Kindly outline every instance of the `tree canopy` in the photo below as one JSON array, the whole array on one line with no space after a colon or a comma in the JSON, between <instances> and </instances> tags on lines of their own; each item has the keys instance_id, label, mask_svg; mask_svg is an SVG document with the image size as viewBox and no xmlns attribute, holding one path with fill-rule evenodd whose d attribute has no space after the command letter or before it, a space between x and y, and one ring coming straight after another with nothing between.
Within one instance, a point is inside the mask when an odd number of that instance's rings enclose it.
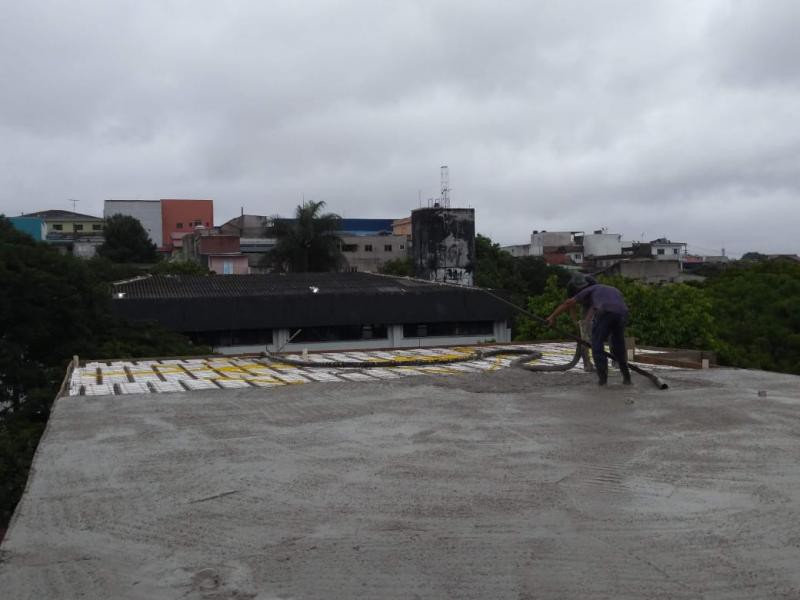
<instances>
[{"instance_id":1,"label":"tree canopy","mask_svg":"<svg viewBox=\"0 0 800 600\"><path fill-rule=\"evenodd\" d=\"M320 213L325 205L324 201L309 201L297 206L294 219L274 219L271 233L278 239L275 246L265 257L261 265L282 272L321 272L338 270L343 263L344 259L341 250L341 239L338 234L341 226L341 216L331 213Z\"/></svg>"},{"instance_id":2,"label":"tree canopy","mask_svg":"<svg viewBox=\"0 0 800 600\"><path fill-rule=\"evenodd\" d=\"M129 324L112 317L109 282L133 273L128 265L114 264L101 257L86 261L61 253L46 243L36 241L15 229L7 219L0 217L0 321L0 528L4 527L23 489L30 463L53 401L73 355L94 359L201 354L211 352L208 348L194 345L185 337L149 324Z\"/></svg>"},{"instance_id":3,"label":"tree canopy","mask_svg":"<svg viewBox=\"0 0 800 600\"><path fill-rule=\"evenodd\" d=\"M156 246L151 242L147 233L139 221L133 217L125 215L116 214L106 220L104 231L105 242L98 248L98 255L117 263L153 263L158 261L159 257Z\"/></svg>"},{"instance_id":4,"label":"tree canopy","mask_svg":"<svg viewBox=\"0 0 800 600\"><path fill-rule=\"evenodd\" d=\"M408 277L412 277L414 274L413 264L411 258L405 257L407 258L399 258L388 261L381 266L379 270L380 274Z\"/></svg>"}]
</instances>

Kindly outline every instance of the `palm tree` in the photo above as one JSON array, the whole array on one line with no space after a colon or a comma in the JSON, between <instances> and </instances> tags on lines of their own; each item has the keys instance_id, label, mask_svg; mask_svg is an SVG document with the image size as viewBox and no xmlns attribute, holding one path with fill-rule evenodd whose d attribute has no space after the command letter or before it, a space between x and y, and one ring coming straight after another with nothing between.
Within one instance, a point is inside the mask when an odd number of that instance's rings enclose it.
<instances>
[{"instance_id":1,"label":"palm tree","mask_svg":"<svg viewBox=\"0 0 800 600\"><path fill-rule=\"evenodd\" d=\"M326 202L307 201L297 205L295 219L275 219L272 228L272 233L278 239L275 247L265 256L263 265L282 272L321 272L338 270L344 260L341 251L341 240L338 234L341 223L341 216L331 213L319 214Z\"/></svg>"}]
</instances>

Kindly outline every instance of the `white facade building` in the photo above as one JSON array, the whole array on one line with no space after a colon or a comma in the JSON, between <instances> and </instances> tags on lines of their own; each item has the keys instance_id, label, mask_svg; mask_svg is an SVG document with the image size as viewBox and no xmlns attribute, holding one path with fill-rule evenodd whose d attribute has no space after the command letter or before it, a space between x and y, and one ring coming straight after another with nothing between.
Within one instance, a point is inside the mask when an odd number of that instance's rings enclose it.
<instances>
[{"instance_id":1,"label":"white facade building","mask_svg":"<svg viewBox=\"0 0 800 600\"><path fill-rule=\"evenodd\" d=\"M584 256L588 258L604 256L618 256L622 254L622 245L621 234L611 234L600 231L590 234L583 235L583 248Z\"/></svg>"},{"instance_id":2,"label":"white facade building","mask_svg":"<svg viewBox=\"0 0 800 600\"><path fill-rule=\"evenodd\" d=\"M107 219L116 214L134 217L141 223L153 243L160 249L163 245L162 209L160 200L119 200L107 199L104 202L103 219Z\"/></svg>"},{"instance_id":3,"label":"white facade building","mask_svg":"<svg viewBox=\"0 0 800 600\"><path fill-rule=\"evenodd\" d=\"M650 242L651 252L652 257L657 260L669 260L682 262L686 252L686 248L687 244L682 242L673 242L665 238L660 238Z\"/></svg>"}]
</instances>

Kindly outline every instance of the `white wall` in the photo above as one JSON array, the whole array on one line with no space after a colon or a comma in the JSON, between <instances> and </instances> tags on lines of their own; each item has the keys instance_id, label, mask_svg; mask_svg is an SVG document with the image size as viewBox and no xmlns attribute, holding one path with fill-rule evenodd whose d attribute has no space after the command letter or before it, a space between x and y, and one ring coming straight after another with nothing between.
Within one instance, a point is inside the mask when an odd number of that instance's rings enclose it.
<instances>
[{"instance_id":1,"label":"white wall","mask_svg":"<svg viewBox=\"0 0 800 600\"><path fill-rule=\"evenodd\" d=\"M588 234L584 235L583 242L584 256L589 257L620 255L622 252L622 243L620 234L607 234Z\"/></svg>"},{"instance_id":2,"label":"white wall","mask_svg":"<svg viewBox=\"0 0 800 600\"><path fill-rule=\"evenodd\" d=\"M139 220L152 241L159 248L163 246L162 233L163 229L162 222L161 202L158 200L104 200L103 218L107 219L116 214L131 216Z\"/></svg>"}]
</instances>

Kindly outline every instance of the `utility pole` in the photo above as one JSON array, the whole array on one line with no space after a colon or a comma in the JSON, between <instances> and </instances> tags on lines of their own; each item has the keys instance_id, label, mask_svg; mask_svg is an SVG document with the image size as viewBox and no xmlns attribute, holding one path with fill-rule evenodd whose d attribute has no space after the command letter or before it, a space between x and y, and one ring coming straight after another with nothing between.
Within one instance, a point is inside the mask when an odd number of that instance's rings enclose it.
<instances>
[{"instance_id":1,"label":"utility pole","mask_svg":"<svg viewBox=\"0 0 800 600\"><path fill-rule=\"evenodd\" d=\"M79 200L77 199L71 198L67 200L70 202L72 202L73 206L73 212L76 212L76 205Z\"/></svg>"}]
</instances>

